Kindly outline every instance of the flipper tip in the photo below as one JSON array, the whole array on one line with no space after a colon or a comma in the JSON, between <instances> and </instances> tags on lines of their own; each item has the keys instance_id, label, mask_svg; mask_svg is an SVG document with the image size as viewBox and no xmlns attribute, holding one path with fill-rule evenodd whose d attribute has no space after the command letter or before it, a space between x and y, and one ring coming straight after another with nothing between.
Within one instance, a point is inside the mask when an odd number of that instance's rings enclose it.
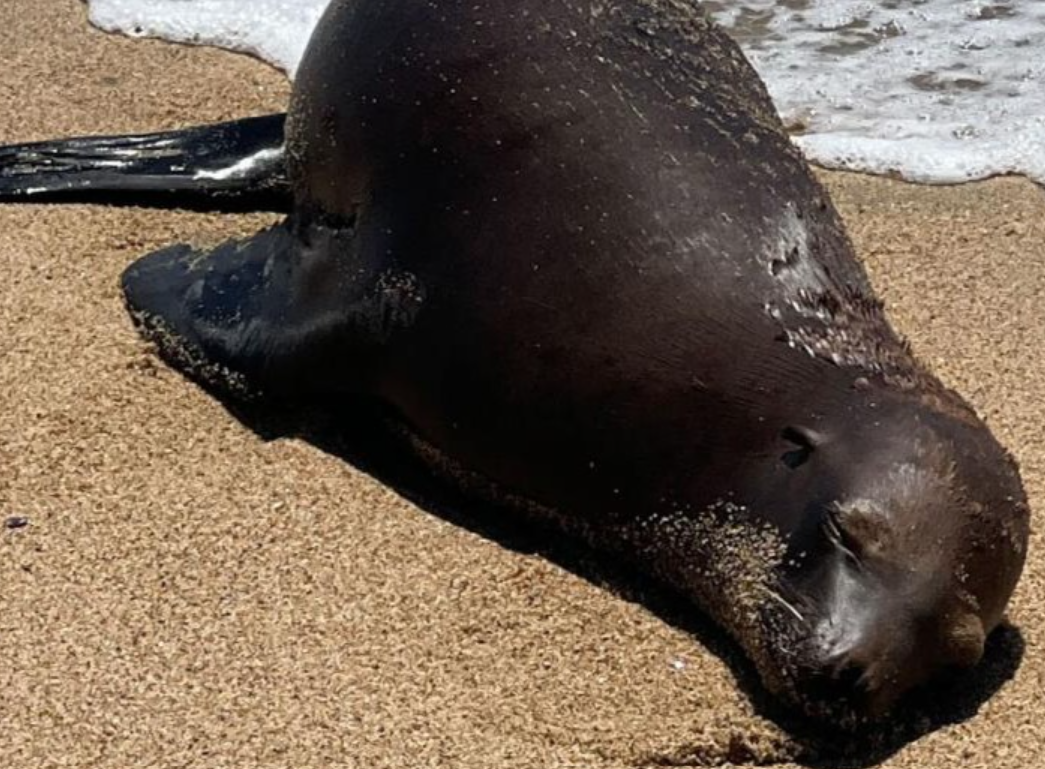
<instances>
[{"instance_id":1,"label":"flipper tip","mask_svg":"<svg viewBox=\"0 0 1045 769\"><path fill-rule=\"evenodd\" d=\"M185 245L177 245L149 254L139 259L127 268L121 277L121 285L127 309L137 330L145 340L153 344L162 358L189 378L219 394L225 394L238 400L253 400L261 395L244 374L233 370L209 354L198 330L199 319L194 314L194 307L199 303L192 298L202 290L206 254Z\"/></svg>"}]
</instances>

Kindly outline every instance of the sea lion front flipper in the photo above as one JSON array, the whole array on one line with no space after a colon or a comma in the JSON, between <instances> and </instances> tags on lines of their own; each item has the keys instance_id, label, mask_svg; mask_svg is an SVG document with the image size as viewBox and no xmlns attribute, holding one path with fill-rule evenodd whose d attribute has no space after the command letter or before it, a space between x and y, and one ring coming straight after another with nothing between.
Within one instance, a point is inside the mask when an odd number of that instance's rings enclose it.
<instances>
[{"instance_id":1,"label":"sea lion front flipper","mask_svg":"<svg viewBox=\"0 0 1045 769\"><path fill-rule=\"evenodd\" d=\"M124 272L122 284L128 309L144 337L158 345L161 355L188 376L235 397L343 392L360 388L369 360L395 330L411 324L423 300L423 291L411 275L361 253L352 227L300 226L289 219L248 239L226 242L210 250L197 250L185 245L173 246L142 257Z\"/></svg>"}]
</instances>

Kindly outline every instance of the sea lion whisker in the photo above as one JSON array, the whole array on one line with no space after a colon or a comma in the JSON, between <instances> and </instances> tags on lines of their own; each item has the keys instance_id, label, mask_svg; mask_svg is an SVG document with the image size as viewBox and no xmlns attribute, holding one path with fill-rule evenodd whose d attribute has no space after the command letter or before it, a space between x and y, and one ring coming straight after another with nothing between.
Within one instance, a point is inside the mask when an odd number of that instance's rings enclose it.
<instances>
[{"instance_id":1,"label":"sea lion whisker","mask_svg":"<svg viewBox=\"0 0 1045 769\"><path fill-rule=\"evenodd\" d=\"M864 565L858 549L850 545L850 543L856 544L848 535L839 521L841 511L835 506L829 506L826 510L826 514L823 520L825 533L830 543L845 556L853 566L862 569Z\"/></svg>"},{"instance_id":2,"label":"sea lion whisker","mask_svg":"<svg viewBox=\"0 0 1045 769\"><path fill-rule=\"evenodd\" d=\"M773 589L763 585L763 592L777 602L804 625L807 624L806 617L793 604L783 597L780 593Z\"/></svg>"}]
</instances>

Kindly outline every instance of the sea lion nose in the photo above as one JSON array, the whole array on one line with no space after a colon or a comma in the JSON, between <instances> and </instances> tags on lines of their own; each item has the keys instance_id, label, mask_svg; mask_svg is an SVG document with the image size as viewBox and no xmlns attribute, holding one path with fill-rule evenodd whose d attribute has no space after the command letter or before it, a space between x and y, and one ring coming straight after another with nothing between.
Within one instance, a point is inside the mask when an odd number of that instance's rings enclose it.
<instances>
[{"instance_id":1,"label":"sea lion nose","mask_svg":"<svg viewBox=\"0 0 1045 769\"><path fill-rule=\"evenodd\" d=\"M823 650L821 658L813 663L812 675L808 677L805 698L814 711L874 718L888 709L895 700L898 693L896 670L883 650L874 648L874 644L856 642L841 648L836 646Z\"/></svg>"},{"instance_id":2,"label":"sea lion nose","mask_svg":"<svg viewBox=\"0 0 1045 769\"><path fill-rule=\"evenodd\" d=\"M861 703L871 682L868 676L866 667L860 664L851 662L846 662L839 666L835 666L826 671L829 682L828 687L832 689L834 695L844 701L854 704Z\"/></svg>"},{"instance_id":3,"label":"sea lion nose","mask_svg":"<svg viewBox=\"0 0 1045 769\"><path fill-rule=\"evenodd\" d=\"M886 660L864 660L854 655L835 665L831 674L833 682L833 696L837 697L858 715L874 718L883 714L891 706L898 696L897 677L894 671Z\"/></svg>"},{"instance_id":4,"label":"sea lion nose","mask_svg":"<svg viewBox=\"0 0 1045 769\"><path fill-rule=\"evenodd\" d=\"M893 622L887 635L872 632L854 633L846 637L828 636L813 667L805 697L815 710L826 712L843 712L874 719L884 714L909 690L926 682L942 669L949 667L972 667L980 661L984 653L985 635L982 622L975 614L949 615L944 622L911 622L906 633L902 621ZM872 628L886 627L883 622Z\"/></svg>"},{"instance_id":5,"label":"sea lion nose","mask_svg":"<svg viewBox=\"0 0 1045 769\"><path fill-rule=\"evenodd\" d=\"M886 712L896 699L896 690L890 683L890 679L876 672L876 664L867 665L857 662L845 662L840 666L832 665L825 668L812 678L812 685L806 693L807 704L812 705L812 713L830 714L832 718L847 719L855 717L859 720L877 718Z\"/></svg>"}]
</instances>

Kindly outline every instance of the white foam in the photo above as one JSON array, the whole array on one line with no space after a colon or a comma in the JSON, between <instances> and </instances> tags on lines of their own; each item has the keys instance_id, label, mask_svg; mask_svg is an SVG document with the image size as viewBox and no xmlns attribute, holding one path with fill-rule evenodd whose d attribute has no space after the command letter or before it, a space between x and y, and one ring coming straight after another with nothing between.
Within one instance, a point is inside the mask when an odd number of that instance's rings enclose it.
<instances>
[{"instance_id":1,"label":"white foam","mask_svg":"<svg viewBox=\"0 0 1045 769\"><path fill-rule=\"evenodd\" d=\"M210 45L251 54L271 63L293 76L312 31L330 0L90 0L90 21L100 28L138 37L158 37L178 42Z\"/></svg>"},{"instance_id":2,"label":"white foam","mask_svg":"<svg viewBox=\"0 0 1045 769\"><path fill-rule=\"evenodd\" d=\"M811 160L827 166L895 175L919 182L952 183L1016 172L1045 183L1045 54L1045 0L921 0L917 3L894 0L709 0L704 4L733 33L765 80L786 122L801 129L795 140ZM90 0L92 22L107 30L217 46L250 53L294 74L310 34L329 0Z\"/></svg>"},{"instance_id":3,"label":"white foam","mask_svg":"<svg viewBox=\"0 0 1045 769\"><path fill-rule=\"evenodd\" d=\"M1045 54L1045 3L1038 0L929 0L913 3L890 0L735 0L713 3L716 17L736 36L765 81L786 122L805 126L797 141L809 158L826 166L898 175L913 181L943 183L962 182L998 174L1023 173L1045 184Z\"/></svg>"}]
</instances>

